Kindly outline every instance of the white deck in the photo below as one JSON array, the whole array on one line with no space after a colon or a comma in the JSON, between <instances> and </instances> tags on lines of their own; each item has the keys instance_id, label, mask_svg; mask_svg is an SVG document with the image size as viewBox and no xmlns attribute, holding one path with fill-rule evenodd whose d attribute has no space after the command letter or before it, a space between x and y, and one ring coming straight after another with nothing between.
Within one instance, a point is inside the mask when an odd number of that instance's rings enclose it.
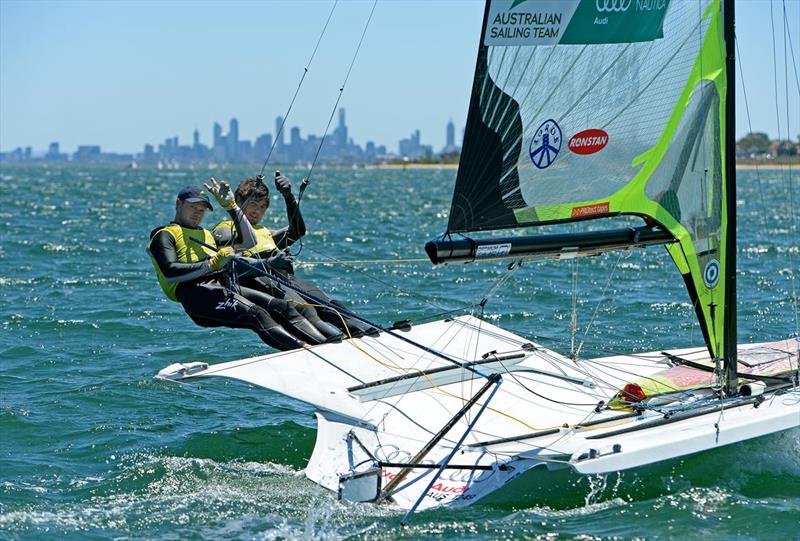
<instances>
[{"instance_id":1,"label":"white deck","mask_svg":"<svg viewBox=\"0 0 800 541\"><path fill-rule=\"evenodd\" d=\"M627 383L667 368L659 352L632 356L617 356L576 362L534 343L531 351L522 349L530 341L470 316L416 326L409 331L364 338L213 365L190 375L181 375L176 364L159 372L160 378L177 379L219 376L242 380L315 405L318 410L318 440L306 471L307 477L332 490L339 490L339 475L371 468L372 456L384 462L408 462L486 382L485 378L461 368L391 382L354 393L347 389L367 383L467 362L478 361L488 352L516 354L517 358L484 364L484 373L501 372L503 382L472 430L467 429L491 391L486 393L422 461L436 464L447 457L463 434L468 434L450 464L508 467L488 471L446 470L421 502L420 510L440 505L468 505L533 467L571 467L582 473L600 473L631 468L744 440L800 425L800 392L797 388L758 404L749 403L719 411L709 403L707 413L656 426L649 426L664 415L654 412L593 424L604 419L613 419L626 412L594 409L600 401L607 402ZM402 508L411 508L434 474L432 469L414 469L392 498ZM707 355L704 348L669 352L697 360ZM553 433L505 443L490 443L495 440L548 431ZM449 357L450 361L402 340L402 336ZM396 468L382 468L384 484L400 471ZM597 437L633 426L643 429L605 437ZM786 350L797 351L797 341L786 341Z\"/></svg>"}]
</instances>

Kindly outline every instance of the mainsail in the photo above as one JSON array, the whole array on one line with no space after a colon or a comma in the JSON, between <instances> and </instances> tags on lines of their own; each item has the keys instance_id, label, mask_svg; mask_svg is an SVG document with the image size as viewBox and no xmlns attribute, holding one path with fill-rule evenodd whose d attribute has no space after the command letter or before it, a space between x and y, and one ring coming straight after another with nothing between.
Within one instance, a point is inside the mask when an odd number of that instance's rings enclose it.
<instances>
[{"instance_id":1,"label":"mainsail","mask_svg":"<svg viewBox=\"0 0 800 541\"><path fill-rule=\"evenodd\" d=\"M712 356L723 356L726 259L727 222L725 154L727 78L723 9L720 0L676 1L659 0L493 0L487 4L462 153L448 225L448 234L579 221L625 214L638 216L675 239L667 249L684 277Z\"/></svg>"}]
</instances>

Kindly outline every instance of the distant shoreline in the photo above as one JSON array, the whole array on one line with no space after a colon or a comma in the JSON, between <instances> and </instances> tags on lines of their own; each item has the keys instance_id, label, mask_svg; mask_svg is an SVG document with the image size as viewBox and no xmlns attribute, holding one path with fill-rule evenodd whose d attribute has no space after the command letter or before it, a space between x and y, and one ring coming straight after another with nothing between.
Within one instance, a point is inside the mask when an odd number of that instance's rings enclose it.
<instances>
[{"instance_id":1,"label":"distant shoreline","mask_svg":"<svg viewBox=\"0 0 800 541\"><path fill-rule=\"evenodd\" d=\"M156 170L156 167L150 164L142 165L132 168L128 164L116 163L35 162L0 162L0 167L41 167L45 168L56 167L71 167ZM400 170L458 170L459 163L442 163L408 162L406 163L389 163L357 165L357 169ZM784 163L759 163L745 162L736 164L736 168L740 170L783 170L787 169L796 170L800 169L800 162ZM174 169L163 169L164 171L177 170L207 170L212 171L220 167L210 168L186 164L188 165ZM353 169L354 165L322 164L321 168L342 169ZM245 168L252 164L226 164L225 167L232 168ZM276 167L294 168L300 166L289 164L272 164Z\"/></svg>"},{"instance_id":2,"label":"distant shoreline","mask_svg":"<svg viewBox=\"0 0 800 541\"><path fill-rule=\"evenodd\" d=\"M446 169L450 170L459 168L457 163L423 163L409 162L407 163L394 163L369 165L365 168L372 169L385 169L394 170L415 169L419 170L440 169ZM767 164L745 163L737 163L735 168L743 170L767 170L800 169L800 163L771 163Z\"/></svg>"}]
</instances>

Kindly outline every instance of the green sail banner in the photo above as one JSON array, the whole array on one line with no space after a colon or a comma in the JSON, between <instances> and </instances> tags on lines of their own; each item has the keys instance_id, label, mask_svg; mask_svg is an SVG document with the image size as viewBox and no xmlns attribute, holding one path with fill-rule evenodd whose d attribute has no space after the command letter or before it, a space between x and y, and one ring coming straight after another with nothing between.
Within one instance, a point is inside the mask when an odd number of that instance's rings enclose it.
<instances>
[{"instance_id":1,"label":"green sail banner","mask_svg":"<svg viewBox=\"0 0 800 541\"><path fill-rule=\"evenodd\" d=\"M636 214L667 229L678 241L667 248L684 278L712 354L722 352L726 230L724 153L726 72L722 12L719 0L688 2L653 0L492 0L487 6L462 153L448 227L451 233L586 220L621 214Z\"/></svg>"}]
</instances>

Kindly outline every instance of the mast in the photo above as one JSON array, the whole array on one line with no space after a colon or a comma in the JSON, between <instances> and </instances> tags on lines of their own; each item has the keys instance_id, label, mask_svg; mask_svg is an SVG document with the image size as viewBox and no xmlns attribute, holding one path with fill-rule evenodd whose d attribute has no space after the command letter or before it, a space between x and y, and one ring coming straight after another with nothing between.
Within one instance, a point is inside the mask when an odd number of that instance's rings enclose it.
<instances>
[{"instance_id":1,"label":"mast","mask_svg":"<svg viewBox=\"0 0 800 541\"><path fill-rule=\"evenodd\" d=\"M726 283L724 291L724 342L723 353L725 378L724 389L726 395L731 396L738 393L737 359L736 274L736 181L735 148L735 35L734 0L723 0L724 33L726 48L726 97L725 116L726 120L725 131L725 179L727 226L725 252L725 263Z\"/></svg>"}]
</instances>

